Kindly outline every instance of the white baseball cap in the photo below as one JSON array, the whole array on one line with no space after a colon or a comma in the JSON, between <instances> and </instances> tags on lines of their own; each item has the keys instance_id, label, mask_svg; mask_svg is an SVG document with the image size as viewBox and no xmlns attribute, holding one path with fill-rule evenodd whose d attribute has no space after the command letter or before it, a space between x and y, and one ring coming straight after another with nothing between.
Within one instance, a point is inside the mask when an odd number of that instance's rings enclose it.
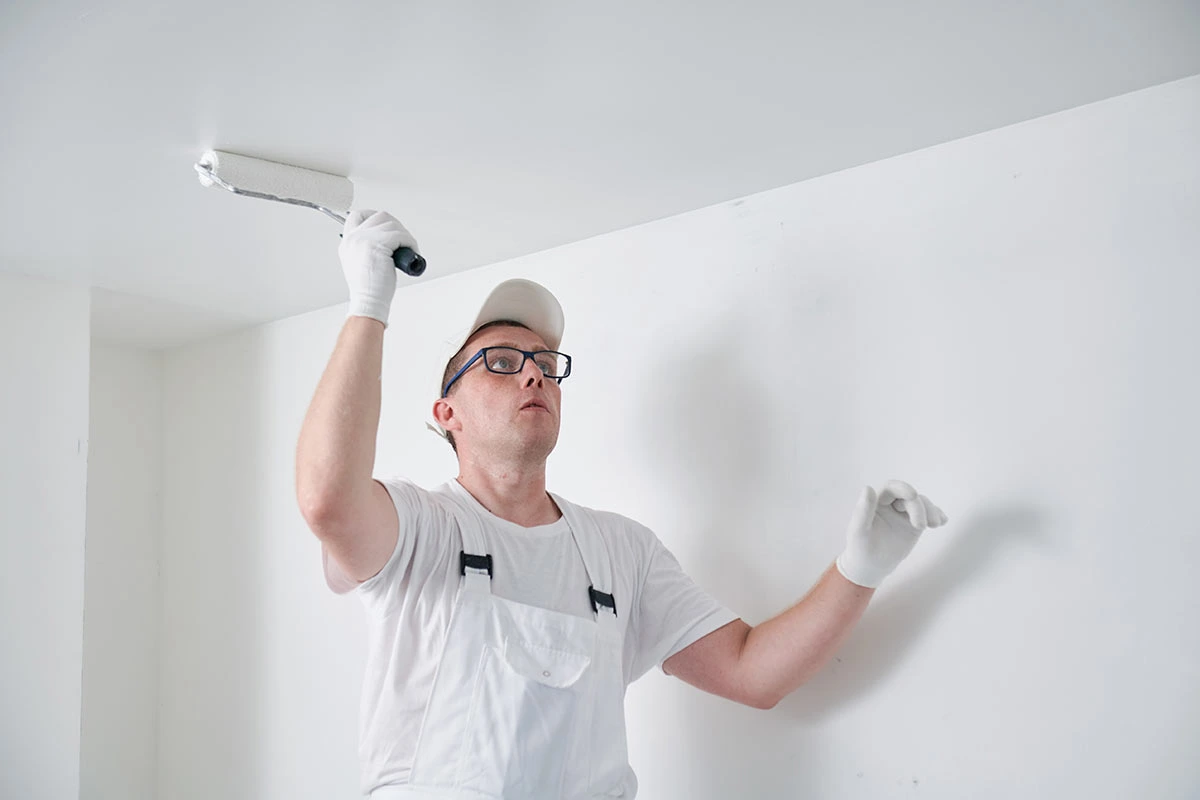
<instances>
[{"instance_id":1,"label":"white baseball cap","mask_svg":"<svg viewBox=\"0 0 1200 800\"><path fill-rule=\"evenodd\" d=\"M441 382L446 363L462 348L475 332L488 323L504 320L510 320L522 324L540 336L548 349L557 350L561 344L565 323L562 307L554 295L543 286L530 280L517 278L504 281L495 287L486 298L473 322L462 335L450 343L438 365L438 383L436 397L440 398L444 387ZM446 433L439 425L426 423L428 427L444 439Z\"/></svg>"}]
</instances>

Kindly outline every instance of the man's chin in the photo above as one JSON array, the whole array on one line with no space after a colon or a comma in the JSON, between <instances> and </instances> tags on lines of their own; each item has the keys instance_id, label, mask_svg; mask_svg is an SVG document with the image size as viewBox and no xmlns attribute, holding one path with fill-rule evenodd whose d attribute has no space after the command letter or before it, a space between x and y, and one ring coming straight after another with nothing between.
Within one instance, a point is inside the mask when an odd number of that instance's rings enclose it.
<instances>
[{"instance_id":1,"label":"man's chin","mask_svg":"<svg viewBox=\"0 0 1200 800\"><path fill-rule=\"evenodd\" d=\"M530 434L515 441L511 440L506 445L501 445L501 450L508 450L508 457L515 457L522 461L543 461L549 456L556 446L558 437L558 429L551 431L545 431L538 434Z\"/></svg>"},{"instance_id":2,"label":"man's chin","mask_svg":"<svg viewBox=\"0 0 1200 800\"><path fill-rule=\"evenodd\" d=\"M542 458L547 458L553 451L557 443L558 433L556 430L553 435L532 444L531 449L541 454Z\"/></svg>"},{"instance_id":3,"label":"man's chin","mask_svg":"<svg viewBox=\"0 0 1200 800\"><path fill-rule=\"evenodd\" d=\"M529 448L532 453L537 453L543 459L547 458L553 451L556 446L558 437L558 432L557 427L551 432L547 432L545 436L533 438L529 443Z\"/></svg>"}]
</instances>

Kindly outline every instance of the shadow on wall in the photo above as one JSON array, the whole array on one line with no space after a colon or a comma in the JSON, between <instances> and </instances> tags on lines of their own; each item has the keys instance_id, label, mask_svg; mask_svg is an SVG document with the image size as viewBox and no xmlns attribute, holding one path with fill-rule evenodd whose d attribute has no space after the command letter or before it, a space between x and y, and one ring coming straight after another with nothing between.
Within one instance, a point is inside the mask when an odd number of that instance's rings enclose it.
<instances>
[{"instance_id":1,"label":"shadow on wall","mask_svg":"<svg viewBox=\"0 0 1200 800\"><path fill-rule=\"evenodd\" d=\"M267 558L269 532L267 502L269 487L291 471L267 451L273 411L269 406L268 358L261 338L235 334L181 358L181 366L168 381L167 410L166 531L162 580L165 603L158 795L166 797L268 797L269 782L264 765L270 752L272 677L267 649L272 627L271 568Z\"/></svg>"},{"instance_id":2,"label":"shadow on wall","mask_svg":"<svg viewBox=\"0 0 1200 800\"><path fill-rule=\"evenodd\" d=\"M770 587L773 565L762 562L760 542L748 547L740 534L780 513L776 506L797 503L797 497L783 495L777 486L803 481L808 469L792 463L798 448L780 442L770 393L789 392L793 382L824 379L799 367L811 361L809 348L818 348L827 324L795 306L812 300L771 293L771 286L757 286L764 295L729 298L727 314L707 318L705 327L662 359L655 370L659 405L671 411L646 426L641 440L646 444L647 458L660 466L664 503L683 509L684 538L720 569L692 575L713 596L738 602L734 612L752 618L780 612L751 587ZM794 773L820 771L821 743L796 748L793 722L784 715L768 714L689 688L674 723L674 749L690 767L679 775L672 775L672 797L709 798L752 796L804 796L808 785L796 785ZM785 427L794 432L796 424L828 425L828 414L816 411L801 421L789 420ZM750 319L742 309L755 309L759 316Z\"/></svg>"},{"instance_id":3,"label":"shadow on wall","mask_svg":"<svg viewBox=\"0 0 1200 800\"><path fill-rule=\"evenodd\" d=\"M978 581L990 566L1003 560L1000 551L1019 545L1038 543L1044 539L1044 512L1031 508L986 510L957 525L952 521L947 534L951 539L940 549L937 559L924 570L903 577L904 583L873 603L840 651L817 675L781 703L777 709L795 722L817 723L851 701L857 701L885 681L887 675L920 649L921 642L933 627L941 611L949 607L955 592ZM925 536L937 536L941 531L926 532Z\"/></svg>"},{"instance_id":4,"label":"shadow on wall","mask_svg":"<svg viewBox=\"0 0 1200 800\"><path fill-rule=\"evenodd\" d=\"M768 431L762 422L766 414L759 383L764 377L755 373L739 346L745 330L731 321L713 323L707 329L707 335L690 349L675 349L655 368L657 404L670 413L656 416L641 438L654 461L660 464L666 503L686 510L684 517L690 524L683 536L720 560L721 568L717 585L703 582L715 596L730 596L724 589L758 585L765 578L729 531L743 530L746 510L755 506L768 468Z\"/></svg>"},{"instance_id":5,"label":"shadow on wall","mask_svg":"<svg viewBox=\"0 0 1200 800\"><path fill-rule=\"evenodd\" d=\"M776 564L762 562L762 541L748 548L738 535L756 525L777 528L789 519L804 519L825 488L859 471L836 454L862 451L854 429L854 376L848 373L856 346L852 287L837 277L812 276L791 292L760 288L764 296L730 300L729 308L756 308L756 319L733 314L709 320L705 332L673 351L656 368L660 406L671 411L643 429L648 458L661 466L665 502L686 508L687 540L720 568L698 580L717 597L738 598L737 612L764 619L783 611L785 606L767 608L765 597L780 589ZM1039 536L1043 515L1034 509L997 509L953 525L953 537L935 563L876 601L833 662L767 714L708 695L689 694L675 722L679 736L673 747L691 765L685 775L673 776L675 796L702 799L744 795L750 785L756 796L817 796L826 784L827 747L820 728L827 718L884 683L889 673L914 653L951 597L960 587L973 583L1004 547ZM790 545L801 558L807 543L798 540Z\"/></svg>"}]
</instances>

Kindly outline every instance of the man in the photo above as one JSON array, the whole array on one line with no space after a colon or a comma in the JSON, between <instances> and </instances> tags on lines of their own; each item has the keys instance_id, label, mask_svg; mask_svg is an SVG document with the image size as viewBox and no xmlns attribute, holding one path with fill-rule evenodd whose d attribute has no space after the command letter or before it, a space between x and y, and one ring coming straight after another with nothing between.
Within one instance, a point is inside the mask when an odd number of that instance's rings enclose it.
<instances>
[{"instance_id":1,"label":"man","mask_svg":"<svg viewBox=\"0 0 1200 800\"><path fill-rule=\"evenodd\" d=\"M907 484L892 480L879 493L867 486L852 516L845 550L800 604L753 628L697 587L653 533L629 518L576 505L546 490L545 463L558 438L563 382L570 374L570 357L558 351L565 322L558 302L545 288L526 280L505 281L490 294L445 370L432 415L459 457L459 476L431 492L406 481L372 479L379 414L383 336L396 283L391 252L418 243L397 220L384 212L356 211L348 217L339 253L351 294L349 315L303 424L297 451L297 495L304 517L322 543L327 580L336 591L356 590L368 612L369 650L361 711L362 790L376 798L633 798L638 784L627 759L623 702L626 686L654 665L701 689L757 708L770 709L827 662L862 614L874 590L911 550L923 528L945 524L946 515Z\"/></svg>"}]
</instances>

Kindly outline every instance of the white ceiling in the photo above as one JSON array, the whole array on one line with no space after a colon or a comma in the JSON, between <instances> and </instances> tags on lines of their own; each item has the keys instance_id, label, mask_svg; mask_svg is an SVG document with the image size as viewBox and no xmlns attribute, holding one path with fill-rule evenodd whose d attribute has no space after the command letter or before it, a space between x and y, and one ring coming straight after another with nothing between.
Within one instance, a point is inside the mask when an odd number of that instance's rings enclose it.
<instances>
[{"instance_id":1,"label":"white ceiling","mask_svg":"<svg viewBox=\"0 0 1200 800\"><path fill-rule=\"evenodd\" d=\"M358 206L390 209L414 231L430 264L425 280L638 224L1200 73L1200 2L1090 0L1044 3L679 2L609 3L215 2L204 4L7 0L0 11L0 219L0 269L96 286L93 327L100 338L153 346L167 346L345 301L346 292L336 255L338 225L315 211L239 197L198 183L191 164L212 147L348 175L356 184Z\"/></svg>"}]
</instances>

